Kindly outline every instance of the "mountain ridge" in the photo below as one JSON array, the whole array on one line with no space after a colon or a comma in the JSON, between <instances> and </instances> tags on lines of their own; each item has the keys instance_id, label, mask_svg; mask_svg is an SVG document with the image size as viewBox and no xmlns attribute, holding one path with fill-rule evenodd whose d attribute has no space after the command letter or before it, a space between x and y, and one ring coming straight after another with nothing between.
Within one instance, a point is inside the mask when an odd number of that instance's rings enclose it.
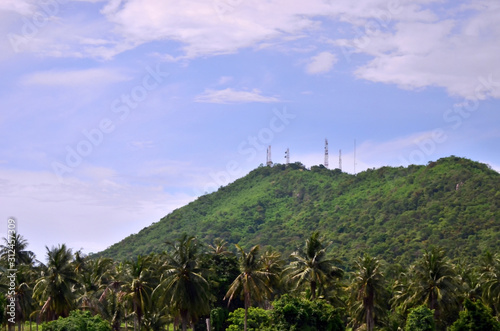
<instances>
[{"instance_id":1,"label":"mountain ridge","mask_svg":"<svg viewBox=\"0 0 500 331\"><path fill-rule=\"evenodd\" d=\"M316 165L307 170L301 163L260 167L215 192L202 196L185 206L175 210L155 223L96 254L122 260L165 250L164 241L174 240L184 233L195 236L208 244L218 237L245 247L257 244L271 246L283 253L289 253L314 231L319 231L331 242L337 257L347 260L361 253L367 253L381 257L388 261L412 262L428 245L442 245L451 256L473 258L487 250L498 252L500 247L500 174L485 165L468 159L452 156L422 165L411 165L407 167L383 167L364 171L354 175Z\"/></svg>"}]
</instances>

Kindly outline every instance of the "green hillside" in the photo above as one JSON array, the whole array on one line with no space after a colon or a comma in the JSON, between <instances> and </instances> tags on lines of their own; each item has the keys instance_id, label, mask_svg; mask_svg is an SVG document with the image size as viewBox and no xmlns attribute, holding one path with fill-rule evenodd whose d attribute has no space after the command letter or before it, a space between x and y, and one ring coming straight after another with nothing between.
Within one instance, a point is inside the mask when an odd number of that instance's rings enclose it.
<instances>
[{"instance_id":1,"label":"green hillside","mask_svg":"<svg viewBox=\"0 0 500 331\"><path fill-rule=\"evenodd\" d=\"M451 257L461 256L472 258L487 250L494 252L500 252L500 174L490 169L487 165L452 156L430 163L426 166L388 167L364 171L355 176L319 166L307 170L299 163L269 167L261 167L252 171L246 176L173 212L157 222L113 245L98 255L121 259L165 250L164 241L177 239L183 233L196 236L204 242L211 243L217 236L249 248L253 244L270 245L284 253L289 253L314 231L318 230L334 243L334 251L341 259L352 259L361 252L368 252L373 256L378 256L390 262L398 259L405 263L412 261L418 256L423 248L436 244L443 246Z\"/></svg>"}]
</instances>

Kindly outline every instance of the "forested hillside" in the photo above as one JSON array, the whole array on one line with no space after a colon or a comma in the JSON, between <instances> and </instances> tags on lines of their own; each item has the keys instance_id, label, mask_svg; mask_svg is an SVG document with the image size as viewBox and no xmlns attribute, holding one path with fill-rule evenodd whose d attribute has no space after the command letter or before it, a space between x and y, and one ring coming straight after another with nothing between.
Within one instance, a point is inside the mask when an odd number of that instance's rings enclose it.
<instances>
[{"instance_id":1,"label":"forested hillside","mask_svg":"<svg viewBox=\"0 0 500 331\"><path fill-rule=\"evenodd\" d=\"M318 231L333 243L337 257L346 260L352 260L361 253L368 253L390 262L410 263L420 256L424 248L434 244L442 246L451 257L461 257L472 259L485 251L498 252L500 247L500 174L483 164L466 159L452 156L430 163L426 166L390 167L369 170L353 175L317 166L307 169L299 163L257 168L244 177L173 212L154 224L110 247L97 255L121 259L129 258L165 250L164 241L173 241L185 233L208 243L219 237L247 248L253 245L271 246L284 253L290 253L314 231Z\"/></svg>"}]
</instances>

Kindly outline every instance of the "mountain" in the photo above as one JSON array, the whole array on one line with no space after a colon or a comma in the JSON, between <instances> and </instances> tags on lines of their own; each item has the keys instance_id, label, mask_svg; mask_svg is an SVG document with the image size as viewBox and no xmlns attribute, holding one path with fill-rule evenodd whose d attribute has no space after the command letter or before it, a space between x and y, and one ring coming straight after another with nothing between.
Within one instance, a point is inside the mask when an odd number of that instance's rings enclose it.
<instances>
[{"instance_id":1,"label":"mountain","mask_svg":"<svg viewBox=\"0 0 500 331\"><path fill-rule=\"evenodd\" d=\"M349 260L363 252L391 261L411 262L429 245L442 245L452 257L465 257L471 259L487 250L494 252L500 252L500 174L483 164L463 158L451 156L423 166L411 165L407 167L385 167L367 170L356 175L344 173L338 169L330 170L322 166L314 166L309 170L299 163L269 167L259 167L243 177L213 193L202 196L193 202L176 210L150 226L97 254L120 260L165 250L165 241L177 239L183 233L196 236L204 242L211 243L218 237L245 247L257 244L273 247L283 253L290 253L314 231L320 231L332 244L337 257Z\"/></svg>"}]
</instances>

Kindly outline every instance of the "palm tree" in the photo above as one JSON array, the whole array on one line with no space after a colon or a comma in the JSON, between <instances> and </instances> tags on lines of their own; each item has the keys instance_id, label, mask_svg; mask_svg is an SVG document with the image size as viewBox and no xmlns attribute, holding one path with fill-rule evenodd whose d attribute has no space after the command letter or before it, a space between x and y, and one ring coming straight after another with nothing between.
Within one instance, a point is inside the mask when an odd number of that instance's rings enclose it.
<instances>
[{"instance_id":1,"label":"palm tree","mask_svg":"<svg viewBox=\"0 0 500 331\"><path fill-rule=\"evenodd\" d=\"M434 310L434 316L436 321L442 324L442 314L446 312L451 312L458 309L460 303L459 296L462 293L460 280L454 266L446 257L443 249L435 247L428 251L425 251L421 259L411 266L407 275L405 282L398 281L395 285L396 293L394 298L394 302L400 305L405 312L407 308L416 307L423 304L427 305L429 309ZM406 282L403 287L401 285Z\"/></svg>"},{"instance_id":2,"label":"palm tree","mask_svg":"<svg viewBox=\"0 0 500 331\"><path fill-rule=\"evenodd\" d=\"M134 316L134 330L140 329L143 315L151 293L150 276L151 269L150 268L151 257L149 256L144 257L139 255L135 261L128 261L125 263L126 269L125 267L124 283L122 287L126 298L132 305L132 309Z\"/></svg>"},{"instance_id":3,"label":"palm tree","mask_svg":"<svg viewBox=\"0 0 500 331\"><path fill-rule=\"evenodd\" d=\"M47 251L47 265L42 275L35 284L33 291L33 297L39 300L42 307L39 316L45 315L50 321L56 319L60 316L67 317L70 311L74 306L74 301L75 297L74 288L78 281L72 262L73 257L72 250L67 248L65 244L50 248L46 247Z\"/></svg>"},{"instance_id":4,"label":"palm tree","mask_svg":"<svg viewBox=\"0 0 500 331\"><path fill-rule=\"evenodd\" d=\"M251 305L252 300L260 302L267 298L269 298L273 292L270 286L271 279L277 275L274 272L265 270L265 266L259 256L259 245L253 246L247 254L239 245L236 245L240 253L240 273L237 278L233 281L224 299L228 299L228 305L235 296L241 295L243 298L245 310L244 325L244 330L247 330L248 309Z\"/></svg>"},{"instance_id":5,"label":"palm tree","mask_svg":"<svg viewBox=\"0 0 500 331\"><path fill-rule=\"evenodd\" d=\"M120 262L119 264L112 264L109 268L107 286L99 297L99 312L103 318L110 322L111 326L114 331L120 331L121 322L126 316L125 304L126 302L126 292L121 289L124 284L122 278L125 273L124 263Z\"/></svg>"},{"instance_id":6,"label":"palm tree","mask_svg":"<svg viewBox=\"0 0 500 331\"><path fill-rule=\"evenodd\" d=\"M483 295L484 301L490 305L494 310L496 314L500 314L500 255L497 254L493 255L488 253L484 256L483 260L480 277L482 282L483 291Z\"/></svg>"},{"instance_id":7,"label":"palm tree","mask_svg":"<svg viewBox=\"0 0 500 331\"><path fill-rule=\"evenodd\" d=\"M160 297L179 313L182 323L182 330L187 330L188 321L194 322L201 315L209 314L211 297L209 289L209 284L202 274L202 270L199 266L199 254L200 246L194 237L190 237L183 235L176 243L166 243L173 248L172 254L167 254L167 260L165 264L164 278L158 286L154 289L153 295ZM162 295L157 294L158 291L163 291Z\"/></svg>"},{"instance_id":8,"label":"palm tree","mask_svg":"<svg viewBox=\"0 0 500 331\"><path fill-rule=\"evenodd\" d=\"M77 275L79 276L79 284L77 292L78 293L77 302L78 307L84 310L89 310L94 314L99 311L99 299L107 288L111 278L110 274L113 261L109 258L103 258L101 257L96 259L87 259L86 257L84 262L80 262Z\"/></svg>"},{"instance_id":9,"label":"palm tree","mask_svg":"<svg viewBox=\"0 0 500 331\"><path fill-rule=\"evenodd\" d=\"M226 240L219 238L214 239L214 244L212 244L208 245L211 255L215 256L220 255L229 255L233 254L229 251L227 246L228 244Z\"/></svg>"},{"instance_id":10,"label":"palm tree","mask_svg":"<svg viewBox=\"0 0 500 331\"><path fill-rule=\"evenodd\" d=\"M273 296L277 295L276 291L282 289L281 283L281 279L279 276L282 272L284 267L285 261L281 257L281 253L271 250L267 250L261 257L263 270L269 273L270 277L270 285L273 290Z\"/></svg>"},{"instance_id":11,"label":"palm tree","mask_svg":"<svg viewBox=\"0 0 500 331\"><path fill-rule=\"evenodd\" d=\"M13 248L14 252L15 263L16 265L23 264L28 265L32 265L36 262L35 254L31 251L27 251L28 242L23 236L18 233L17 232L14 238L15 244ZM9 254L8 253L12 246L7 238L3 237L4 244L0 245L0 255L2 259L6 259Z\"/></svg>"},{"instance_id":12,"label":"palm tree","mask_svg":"<svg viewBox=\"0 0 500 331\"><path fill-rule=\"evenodd\" d=\"M375 324L375 316L381 316L386 310L383 305L387 302L387 292L385 288L385 280L383 272L381 270L381 262L377 259L366 255L357 259L350 287L351 291L350 305L353 312L353 318L356 323L360 323L364 319L366 322L366 330L373 331Z\"/></svg>"},{"instance_id":13,"label":"palm tree","mask_svg":"<svg viewBox=\"0 0 500 331\"><path fill-rule=\"evenodd\" d=\"M313 300L324 291L328 284L335 280L342 278L344 271L336 266L340 261L336 259L328 258L327 253L328 245L324 245L319 238L319 232L315 232L307 239L303 250L296 251L291 254L292 261L285 271L286 278L292 283L296 284L296 289L307 283L309 285L311 298Z\"/></svg>"}]
</instances>

